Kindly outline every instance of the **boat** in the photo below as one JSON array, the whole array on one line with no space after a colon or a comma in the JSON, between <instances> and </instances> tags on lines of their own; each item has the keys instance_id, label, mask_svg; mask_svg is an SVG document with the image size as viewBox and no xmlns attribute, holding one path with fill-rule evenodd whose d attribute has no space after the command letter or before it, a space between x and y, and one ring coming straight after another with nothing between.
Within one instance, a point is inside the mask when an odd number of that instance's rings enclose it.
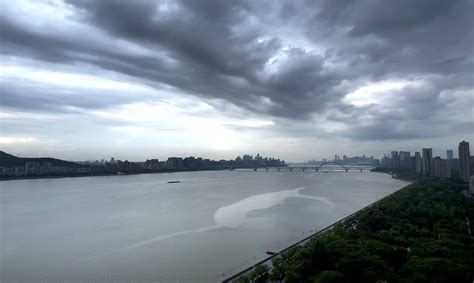
<instances>
[{"instance_id":1,"label":"boat","mask_svg":"<svg viewBox=\"0 0 474 283\"><path fill-rule=\"evenodd\" d=\"M174 181L169 181L166 183L180 183L180 181L176 180Z\"/></svg>"}]
</instances>

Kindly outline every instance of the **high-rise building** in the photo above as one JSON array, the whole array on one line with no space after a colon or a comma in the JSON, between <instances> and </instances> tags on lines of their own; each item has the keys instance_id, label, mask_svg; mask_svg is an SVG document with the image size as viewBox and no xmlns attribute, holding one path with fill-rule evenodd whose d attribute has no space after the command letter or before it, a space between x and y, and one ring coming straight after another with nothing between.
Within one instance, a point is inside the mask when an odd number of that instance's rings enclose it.
<instances>
[{"instance_id":1,"label":"high-rise building","mask_svg":"<svg viewBox=\"0 0 474 283\"><path fill-rule=\"evenodd\" d=\"M400 151L399 154L400 164L400 168L405 169L410 169L410 152L408 151Z\"/></svg>"},{"instance_id":2,"label":"high-rise building","mask_svg":"<svg viewBox=\"0 0 474 283\"><path fill-rule=\"evenodd\" d=\"M167 161L166 162L167 167L171 169L182 169L183 167L183 159L180 157L169 157Z\"/></svg>"},{"instance_id":3,"label":"high-rise building","mask_svg":"<svg viewBox=\"0 0 474 283\"><path fill-rule=\"evenodd\" d=\"M423 148L422 151L422 171L423 175L428 176L432 175L431 174L432 168L432 148Z\"/></svg>"},{"instance_id":4,"label":"high-rise building","mask_svg":"<svg viewBox=\"0 0 474 283\"><path fill-rule=\"evenodd\" d=\"M458 149L459 153L460 177L463 182L469 182L470 170L470 157L469 146L469 142L463 141L459 143Z\"/></svg>"},{"instance_id":5,"label":"high-rise building","mask_svg":"<svg viewBox=\"0 0 474 283\"><path fill-rule=\"evenodd\" d=\"M436 177L449 178L451 177L451 169L450 162L446 159L442 159L438 156L433 159L432 173L431 175Z\"/></svg>"},{"instance_id":6,"label":"high-rise building","mask_svg":"<svg viewBox=\"0 0 474 283\"><path fill-rule=\"evenodd\" d=\"M445 159L447 160L442 161L445 162L445 177L447 178L451 178L452 176L452 169L450 160L449 160Z\"/></svg>"},{"instance_id":7,"label":"high-rise building","mask_svg":"<svg viewBox=\"0 0 474 283\"><path fill-rule=\"evenodd\" d=\"M441 158L438 156L437 156L433 158L432 168L431 172L431 176L440 177L441 173Z\"/></svg>"},{"instance_id":8,"label":"high-rise building","mask_svg":"<svg viewBox=\"0 0 474 283\"><path fill-rule=\"evenodd\" d=\"M400 160L399 155L397 151L392 151L391 154L391 168L395 170L398 170L400 167Z\"/></svg>"},{"instance_id":9,"label":"high-rise building","mask_svg":"<svg viewBox=\"0 0 474 283\"><path fill-rule=\"evenodd\" d=\"M470 158L470 176L473 176L474 174L474 156L471 155Z\"/></svg>"},{"instance_id":10,"label":"high-rise building","mask_svg":"<svg viewBox=\"0 0 474 283\"><path fill-rule=\"evenodd\" d=\"M389 156L388 156L384 154L384 157L382 158L380 164L381 162L381 166L386 167L388 167L386 168L390 167L390 160Z\"/></svg>"},{"instance_id":11,"label":"high-rise building","mask_svg":"<svg viewBox=\"0 0 474 283\"><path fill-rule=\"evenodd\" d=\"M470 192L473 193L474 193L474 176L470 176L469 189Z\"/></svg>"},{"instance_id":12,"label":"high-rise building","mask_svg":"<svg viewBox=\"0 0 474 283\"><path fill-rule=\"evenodd\" d=\"M413 156L411 156L410 159L410 166L409 168L411 172L416 172L416 158Z\"/></svg>"},{"instance_id":13,"label":"high-rise building","mask_svg":"<svg viewBox=\"0 0 474 283\"><path fill-rule=\"evenodd\" d=\"M421 157L420 152L415 152L415 172L418 174L422 174L422 161Z\"/></svg>"},{"instance_id":14,"label":"high-rise building","mask_svg":"<svg viewBox=\"0 0 474 283\"><path fill-rule=\"evenodd\" d=\"M447 150L447 158L448 160L452 160L453 158L453 150Z\"/></svg>"},{"instance_id":15,"label":"high-rise building","mask_svg":"<svg viewBox=\"0 0 474 283\"><path fill-rule=\"evenodd\" d=\"M160 163L158 159L149 159L149 160L147 159L145 163L146 167L146 169L155 170L161 169L160 168Z\"/></svg>"},{"instance_id":16,"label":"high-rise building","mask_svg":"<svg viewBox=\"0 0 474 283\"><path fill-rule=\"evenodd\" d=\"M187 157L183 159L183 167L187 168L188 169L195 169L197 167L196 164L196 158L194 157ZM258 166L261 166L261 164L258 164Z\"/></svg>"}]
</instances>

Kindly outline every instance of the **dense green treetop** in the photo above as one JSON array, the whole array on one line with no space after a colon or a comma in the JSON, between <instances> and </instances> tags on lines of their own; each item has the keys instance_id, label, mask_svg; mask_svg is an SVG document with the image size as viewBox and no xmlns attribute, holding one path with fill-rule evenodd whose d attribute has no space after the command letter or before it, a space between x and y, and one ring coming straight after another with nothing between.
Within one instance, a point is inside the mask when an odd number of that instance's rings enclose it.
<instances>
[{"instance_id":1,"label":"dense green treetop","mask_svg":"<svg viewBox=\"0 0 474 283\"><path fill-rule=\"evenodd\" d=\"M468 219L474 229L474 199L464 196L461 191L461 185L449 180L432 178L418 181L379 201L378 206L373 206L361 211L351 218L324 234L317 236L304 246L292 249L273 261L274 268L267 277L272 281L299 282L474 282L474 236L468 233Z\"/></svg>"}]
</instances>

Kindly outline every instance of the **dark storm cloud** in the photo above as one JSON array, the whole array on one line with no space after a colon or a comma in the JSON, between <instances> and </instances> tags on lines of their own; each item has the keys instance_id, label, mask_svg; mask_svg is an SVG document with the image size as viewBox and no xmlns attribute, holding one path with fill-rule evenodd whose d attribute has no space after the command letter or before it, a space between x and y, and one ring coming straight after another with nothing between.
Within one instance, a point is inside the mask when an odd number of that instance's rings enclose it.
<instances>
[{"instance_id":1,"label":"dark storm cloud","mask_svg":"<svg viewBox=\"0 0 474 283\"><path fill-rule=\"evenodd\" d=\"M22 23L12 15L2 15L0 34L2 41L0 49L3 54L65 64L83 63L130 76L143 83L156 87L162 84L171 86L182 92L210 99L221 99L260 114L298 120L310 120L314 114L327 115L328 120L342 122L352 127L343 134L353 139L407 139L437 135L449 135L450 127L439 126L438 114L450 110L438 100L443 91L457 89L472 90L473 54L473 1L356 1L288 2L283 4L263 1L79 1L69 0L75 12L72 19L89 26L96 37L62 30L53 32L35 29ZM365 84L388 80L410 80L414 78L425 78L429 83L424 87L415 89L405 88L399 92L400 99L393 101L393 108L387 109L381 105L355 107L339 101L348 93ZM21 94L28 92L8 83L4 91L11 94L1 103L8 107L34 108L28 100L37 100L36 106L51 112L54 107L63 110L65 102L41 90L37 93ZM70 104L86 109L106 107L108 102L103 97L91 95L83 102L79 102L83 95L79 92ZM139 53L123 48L116 48L113 39L121 40L150 52ZM139 100L139 98L119 99L117 103ZM293 41L295 37L304 39L305 43L297 44ZM370 112L370 122L361 123L358 119L366 119ZM468 103L473 101L468 97L456 97ZM424 130L428 125L433 127L433 133ZM467 122L468 130L473 123Z\"/></svg>"},{"instance_id":2,"label":"dark storm cloud","mask_svg":"<svg viewBox=\"0 0 474 283\"><path fill-rule=\"evenodd\" d=\"M218 1L214 3L184 3L174 12L167 12L162 18L154 3L147 1L116 2L110 1L92 2L80 1L76 5L83 10L82 18L112 35L143 46L150 49L164 51L174 63L170 64L152 56L134 56L124 53L114 52L92 42L86 42L59 34L53 35L46 32L42 34L26 30L9 19L4 19L5 28L0 35L8 42L1 48L4 54L20 54L43 60L70 62L78 60L94 64L102 68L119 72L143 79L152 84L156 82L168 84L190 93L209 98L223 98L239 106L257 111L263 109L258 105L263 97L271 99L271 106L265 108L269 114L286 117L303 118L322 107L323 103L315 103L314 98L329 99L326 89L323 85L332 85L325 75L320 75L322 60L300 50L297 61L293 56L297 49L291 50L289 66L282 66L279 73L263 78L257 74L262 72L267 62L281 46L278 38L261 38L264 34L247 22L253 15L244 4L224 5ZM78 56L84 54L90 56Z\"/></svg>"},{"instance_id":3,"label":"dark storm cloud","mask_svg":"<svg viewBox=\"0 0 474 283\"><path fill-rule=\"evenodd\" d=\"M448 136L458 133L472 134L474 130L474 118L472 113L474 80L473 79L474 64L473 47L474 33L472 16L474 9L474 1L326 1L312 22L318 22L342 37L335 36L333 40L342 44L334 55L336 61L349 62L350 68L373 81L422 78L428 83L420 87L390 91L393 97L399 98L382 105L371 105L360 108L343 105L339 106L342 115L329 117L327 119L342 121L351 127L344 134L353 139L369 140L406 139ZM440 99L444 93L463 89L466 95L452 98L462 101L456 109L449 109L450 101ZM468 113L461 118L456 112Z\"/></svg>"},{"instance_id":4,"label":"dark storm cloud","mask_svg":"<svg viewBox=\"0 0 474 283\"><path fill-rule=\"evenodd\" d=\"M474 10L474 1L467 0L457 1L429 1L425 0L413 1L380 1L367 0L363 1L326 1L321 10L316 20L335 30L346 27L345 38L348 47L340 46L339 51L345 59L353 57L352 63L354 67L369 65L373 68L373 75L377 76L389 74L424 73L464 73L473 71L472 52L474 40L474 34L472 14Z\"/></svg>"},{"instance_id":5,"label":"dark storm cloud","mask_svg":"<svg viewBox=\"0 0 474 283\"><path fill-rule=\"evenodd\" d=\"M165 48L172 57L193 67L200 67L202 71L224 75L244 77L249 77L265 63L269 52L279 47L277 40L262 44L256 44L255 40L259 31L250 29L240 32L238 25L245 21L246 12L244 7L232 2L226 3L221 1L203 2L193 1L182 3L175 8L168 8L169 10L176 9L176 11L160 11L158 5L152 1L130 1L126 2L110 1L73 1L78 7L86 9L86 18L99 27L117 36L152 47ZM170 6L176 5L180 2L169 3ZM237 30L233 32L234 24Z\"/></svg>"}]
</instances>

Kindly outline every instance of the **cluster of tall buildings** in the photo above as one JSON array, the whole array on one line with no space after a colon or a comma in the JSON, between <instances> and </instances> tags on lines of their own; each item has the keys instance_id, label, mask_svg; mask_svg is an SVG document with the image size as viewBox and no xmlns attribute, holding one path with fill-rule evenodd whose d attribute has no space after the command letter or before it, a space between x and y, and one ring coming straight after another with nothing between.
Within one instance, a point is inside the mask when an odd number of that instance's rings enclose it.
<instances>
[{"instance_id":1,"label":"cluster of tall buildings","mask_svg":"<svg viewBox=\"0 0 474 283\"><path fill-rule=\"evenodd\" d=\"M237 168L247 168L270 167L274 167L285 166L286 164L284 160L279 160L281 159L263 157L258 154L256 156L248 155L250 154L246 154L241 157L239 156L234 160L232 162L232 167Z\"/></svg>"},{"instance_id":2,"label":"cluster of tall buildings","mask_svg":"<svg viewBox=\"0 0 474 283\"><path fill-rule=\"evenodd\" d=\"M423 148L412 155L410 151L394 151L380 159L377 159L372 156L361 156L349 157L345 155L341 156L336 154L333 160L321 159L323 160L308 160L304 164L313 165L319 165L328 162L336 162L345 165L365 165L378 166L390 169L394 171L409 171L420 175L445 178L458 178L464 182L473 183L472 185L474 188L474 156L470 156L469 142L463 141L458 144L458 158L454 157L454 150L450 149L446 150L446 159L439 156L433 156L433 152L432 148Z\"/></svg>"},{"instance_id":3,"label":"cluster of tall buildings","mask_svg":"<svg viewBox=\"0 0 474 283\"><path fill-rule=\"evenodd\" d=\"M166 171L176 171L199 170L207 170L227 168L246 168L269 167L285 166L285 161L283 160L273 158L263 157L258 154L255 157L246 153L243 157L238 156L235 160L216 160L204 159L200 157L169 157L166 161L161 161L157 159L149 159L143 162L131 162L127 160L123 161L111 158L110 162L104 162L101 164L93 166L93 173L108 173L119 172L128 173Z\"/></svg>"},{"instance_id":4,"label":"cluster of tall buildings","mask_svg":"<svg viewBox=\"0 0 474 283\"><path fill-rule=\"evenodd\" d=\"M323 160L314 160L316 159L306 161L305 164L310 165L319 165L325 163L329 161L336 162L345 165L364 165L379 166L380 161L372 156L368 156L364 155L360 156L354 156L352 157L344 155L342 157L336 154L333 160L321 159Z\"/></svg>"},{"instance_id":5,"label":"cluster of tall buildings","mask_svg":"<svg viewBox=\"0 0 474 283\"><path fill-rule=\"evenodd\" d=\"M440 177L447 178L451 178L453 171L459 171L459 179L465 182L469 182L472 175L474 175L474 156L470 156L469 143L465 141L459 143L458 149L459 159L454 158L453 150L446 150L446 159L444 159L439 156L433 157L433 153L432 148L423 148L421 152L416 152L412 157L409 151L392 151L389 156L384 156L381 161L381 165L396 170L402 170L411 171L426 176Z\"/></svg>"},{"instance_id":6,"label":"cluster of tall buildings","mask_svg":"<svg viewBox=\"0 0 474 283\"><path fill-rule=\"evenodd\" d=\"M40 162L43 158L26 158L33 161L26 161L17 157L3 153L4 158L0 160L0 178L23 177L57 176L72 175L94 175L163 172L203 170L213 170L237 168L249 168L286 166L285 161L275 158L263 157L258 154L254 156L246 154L242 157L238 156L235 160L216 160L206 159L199 157L170 157L163 161L156 159L148 159L142 162L123 161L112 158L108 161L104 160L87 161L75 163L56 159L47 158L45 159L54 161ZM11 162L4 161L9 159Z\"/></svg>"}]
</instances>

